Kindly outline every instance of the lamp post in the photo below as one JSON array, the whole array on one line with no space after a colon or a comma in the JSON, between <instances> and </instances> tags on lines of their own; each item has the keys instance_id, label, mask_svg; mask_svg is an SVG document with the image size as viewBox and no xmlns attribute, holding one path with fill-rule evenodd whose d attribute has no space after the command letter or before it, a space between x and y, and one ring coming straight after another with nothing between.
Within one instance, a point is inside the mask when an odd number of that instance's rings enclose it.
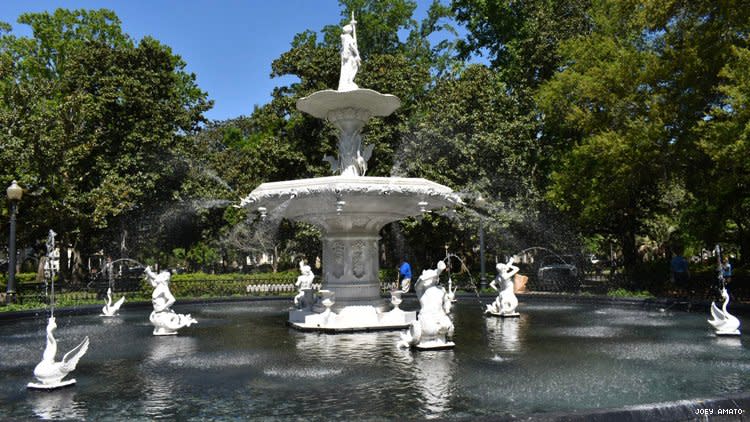
<instances>
[{"instance_id":1,"label":"lamp post","mask_svg":"<svg viewBox=\"0 0 750 422\"><path fill-rule=\"evenodd\" d=\"M483 216L479 213L479 231L480 253L480 291L487 288L487 283L485 271L485 244L484 237L483 220ZM485 206L486 202L482 195L480 194L475 201L475 205L479 208L483 208Z\"/></svg>"},{"instance_id":2,"label":"lamp post","mask_svg":"<svg viewBox=\"0 0 750 422\"><path fill-rule=\"evenodd\" d=\"M16 265L16 221L17 203L21 200L23 191L14 179L6 191L10 206L10 218L8 258L8 279L6 295L6 303L12 303L16 301L15 277Z\"/></svg>"}]
</instances>

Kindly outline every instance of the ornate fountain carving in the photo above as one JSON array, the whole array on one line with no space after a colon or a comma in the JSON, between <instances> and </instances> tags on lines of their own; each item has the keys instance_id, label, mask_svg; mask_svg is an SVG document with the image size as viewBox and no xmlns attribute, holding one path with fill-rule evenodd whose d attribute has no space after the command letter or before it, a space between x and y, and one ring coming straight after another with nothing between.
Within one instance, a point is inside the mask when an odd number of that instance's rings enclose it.
<instances>
[{"instance_id":1,"label":"ornate fountain carving","mask_svg":"<svg viewBox=\"0 0 750 422\"><path fill-rule=\"evenodd\" d=\"M294 305L298 308L304 308L311 309L314 303L313 294L313 289L312 287L315 275L309 265L305 265L303 260L300 260L299 266L301 275L297 277L295 284L298 288L298 293L294 298Z\"/></svg>"}]
</instances>

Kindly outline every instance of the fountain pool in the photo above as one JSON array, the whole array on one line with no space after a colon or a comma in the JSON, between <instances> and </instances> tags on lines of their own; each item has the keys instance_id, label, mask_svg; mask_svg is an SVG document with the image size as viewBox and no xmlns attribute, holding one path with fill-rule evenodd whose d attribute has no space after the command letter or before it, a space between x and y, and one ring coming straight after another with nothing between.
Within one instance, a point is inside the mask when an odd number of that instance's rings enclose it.
<instances>
[{"instance_id":1,"label":"fountain pool","mask_svg":"<svg viewBox=\"0 0 750 422\"><path fill-rule=\"evenodd\" d=\"M180 305L180 312L192 313L202 323L184 328L177 336L155 337L147 318L149 307L127 306L118 317L103 319L97 315L57 315L61 345L89 334L91 349L77 366L77 385L49 392L25 389L43 349L45 317L0 322L0 403L0 419L24 419L151 420L160 418L190 420L233 418L273 420L367 420L518 416L541 413L576 412L743 394L750 392L750 345L745 337L721 338L714 336L703 312L687 313L605 305L567 303L561 305L521 298L521 318L507 319L484 317L477 301L462 298L453 311L458 346L454 350L418 352L396 348L399 332L366 332L333 335L303 332L286 327L289 301L257 301ZM405 298L402 308L416 309L414 298Z\"/></svg>"}]
</instances>

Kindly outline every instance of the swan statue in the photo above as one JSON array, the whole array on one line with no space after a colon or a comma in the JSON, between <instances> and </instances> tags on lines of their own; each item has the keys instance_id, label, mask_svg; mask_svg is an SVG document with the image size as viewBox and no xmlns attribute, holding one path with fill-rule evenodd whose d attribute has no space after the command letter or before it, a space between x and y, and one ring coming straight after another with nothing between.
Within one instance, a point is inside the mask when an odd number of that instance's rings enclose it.
<instances>
[{"instance_id":1,"label":"swan statue","mask_svg":"<svg viewBox=\"0 0 750 422\"><path fill-rule=\"evenodd\" d=\"M457 287L453 287L451 277L449 276L448 280L448 284L447 295L449 300L453 303L457 302L456 295Z\"/></svg>"},{"instance_id":2,"label":"swan statue","mask_svg":"<svg viewBox=\"0 0 750 422\"><path fill-rule=\"evenodd\" d=\"M729 295L726 288L721 288L721 295L723 299L723 304L721 308L717 307L715 302L712 302L710 311L713 318L707 321L714 327L717 335L731 336L740 335L739 326L740 328L740 321L726 310L729 302Z\"/></svg>"},{"instance_id":3,"label":"swan statue","mask_svg":"<svg viewBox=\"0 0 750 422\"><path fill-rule=\"evenodd\" d=\"M29 383L27 388L38 389L54 389L74 384L77 380L73 379L63 381L62 379L75 369L78 362L83 355L87 352L89 344L89 338L87 335L80 344L66 353L61 362L55 362L55 358L57 351L57 343L54 337L54 332L57 327L55 317L49 317L48 324L46 330L47 341L42 360L34 369L34 375L41 383Z\"/></svg>"},{"instance_id":4,"label":"swan statue","mask_svg":"<svg viewBox=\"0 0 750 422\"><path fill-rule=\"evenodd\" d=\"M113 304L112 301L112 293L111 288L108 288L107 293L107 300L104 307L102 309L102 315L109 317L115 316L124 302L125 300L125 296L122 296L118 301Z\"/></svg>"}]
</instances>

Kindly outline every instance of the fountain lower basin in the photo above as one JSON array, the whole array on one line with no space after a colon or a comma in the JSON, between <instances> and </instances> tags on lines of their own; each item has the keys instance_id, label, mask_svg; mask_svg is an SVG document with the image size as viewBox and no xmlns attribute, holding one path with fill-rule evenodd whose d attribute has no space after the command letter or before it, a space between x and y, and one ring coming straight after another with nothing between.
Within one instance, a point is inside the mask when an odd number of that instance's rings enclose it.
<instances>
[{"instance_id":1,"label":"fountain lower basin","mask_svg":"<svg viewBox=\"0 0 750 422\"><path fill-rule=\"evenodd\" d=\"M704 399L740 395L739 406L750 401L750 347L746 337L716 337L706 322L705 312L660 311L656 309L573 303L558 304L521 297L520 318L504 319L482 316L483 308L463 297L455 306L456 348L448 351L418 352L395 347L400 333L386 331L323 335L285 328L288 300L177 305L177 311L190 313L202 322L183 329L177 336L155 337L148 319L150 304L139 307L132 304L122 309L119 317L103 319L93 307L91 315L57 315L60 338L78 339L85 334L91 337L91 348L76 370L77 385L54 391L27 391L25 386L43 349L44 317L0 321L3 357L0 368L0 420L20 420L48 418L80 420L206 420L248 418L268 420L420 420L431 418L475 420L482 417L517 418L570 414L628 412L629 420L654 420L642 415L658 413L661 420L680 419L667 412L690 412L712 404ZM415 310L417 303L407 297L401 307Z\"/></svg>"}]
</instances>

